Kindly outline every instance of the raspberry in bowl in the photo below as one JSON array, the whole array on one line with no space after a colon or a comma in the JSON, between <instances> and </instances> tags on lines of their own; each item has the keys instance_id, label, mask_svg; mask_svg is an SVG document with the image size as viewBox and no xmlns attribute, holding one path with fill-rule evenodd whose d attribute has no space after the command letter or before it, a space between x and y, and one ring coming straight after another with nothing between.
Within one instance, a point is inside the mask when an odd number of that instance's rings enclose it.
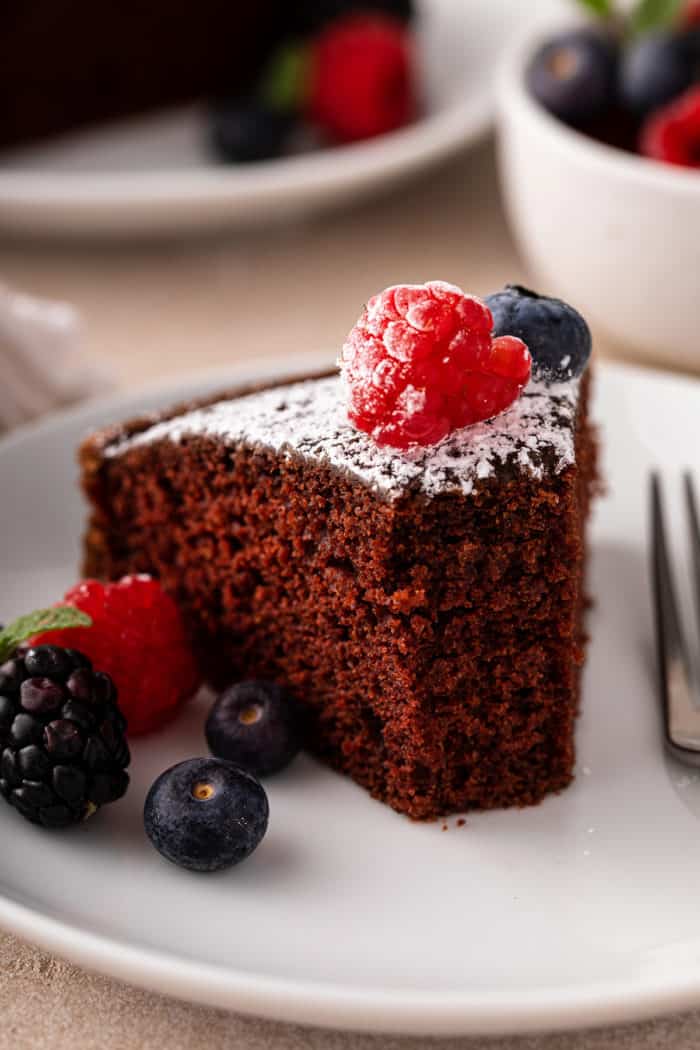
<instances>
[{"instance_id":1,"label":"raspberry in bowl","mask_svg":"<svg viewBox=\"0 0 700 1050\"><path fill-rule=\"evenodd\" d=\"M619 45L604 34L604 44L615 52L614 102L607 112L561 116L545 105L542 86L533 91L534 71L548 54L558 76L588 76L600 88L602 60L595 75L593 51L551 55L552 42L580 41L603 31L589 21L577 28L569 17L558 25L550 23L525 35L507 55L500 72L498 92L499 169L509 220L534 280L580 307L596 333L613 349L633 358L699 370L697 276L700 261L700 171L686 163L696 156L694 101L698 90L689 87L682 62L673 62L674 47L662 46L658 35L639 39L633 52L621 54ZM650 65L657 77L641 76ZM658 66L654 66L649 53L655 50ZM672 98L679 89L684 102ZM623 85L627 104L621 104Z\"/></svg>"},{"instance_id":2,"label":"raspberry in bowl","mask_svg":"<svg viewBox=\"0 0 700 1050\"><path fill-rule=\"evenodd\" d=\"M401 449L436 444L452 431L495 416L514 402L530 378L531 360L527 346L519 339L508 335L492 338L493 316L485 303L444 282L436 281L421 285L391 287L371 298L342 348L340 363L349 396L349 418L359 429L371 434L376 443Z\"/></svg>"}]
</instances>

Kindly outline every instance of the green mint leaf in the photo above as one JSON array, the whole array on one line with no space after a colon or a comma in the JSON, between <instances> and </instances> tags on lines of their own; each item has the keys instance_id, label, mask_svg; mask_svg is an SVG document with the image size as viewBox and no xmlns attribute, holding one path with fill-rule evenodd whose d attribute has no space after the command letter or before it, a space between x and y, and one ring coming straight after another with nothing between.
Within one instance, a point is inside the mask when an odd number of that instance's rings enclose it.
<instances>
[{"instance_id":1,"label":"green mint leaf","mask_svg":"<svg viewBox=\"0 0 700 1050\"><path fill-rule=\"evenodd\" d=\"M91 617L72 606L58 606L39 610L20 617L11 623L0 632L0 665L10 658L17 646L28 639L47 631L67 629L77 627L88 627L92 625Z\"/></svg>"},{"instance_id":2,"label":"green mint leaf","mask_svg":"<svg viewBox=\"0 0 700 1050\"><path fill-rule=\"evenodd\" d=\"M678 19L685 4L686 0L639 0L630 17L630 24L633 31L640 33L646 32L656 28L662 28L674 24Z\"/></svg>"},{"instance_id":3,"label":"green mint leaf","mask_svg":"<svg viewBox=\"0 0 700 1050\"><path fill-rule=\"evenodd\" d=\"M291 41L279 48L271 57L262 73L258 93L261 101L272 109L284 112L294 112L300 110L304 103L306 93L308 66L308 48L299 42Z\"/></svg>"},{"instance_id":4,"label":"green mint leaf","mask_svg":"<svg viewBox=\"0 0 700 1050\"><path fill-rule=\"evenodd\" d=\"M614 12L614 4L613 0L578 0L578 2L599 17L604 18L609 18L613 16Z\"/></svg>"}]
</instances>

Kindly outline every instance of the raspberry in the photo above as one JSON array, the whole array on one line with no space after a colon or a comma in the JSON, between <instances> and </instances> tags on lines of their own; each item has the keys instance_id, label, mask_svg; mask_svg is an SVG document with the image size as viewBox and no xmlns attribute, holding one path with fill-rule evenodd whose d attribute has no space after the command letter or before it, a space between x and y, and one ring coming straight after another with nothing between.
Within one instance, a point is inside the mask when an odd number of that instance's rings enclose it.
<instances>
[{"instance_id":1,"label":"raspberry","mask_svg":"<svg viewBox=\"0 0 700 1050\"><path fill-rule=\"evenodd\" d=\"M673 102L653 113L642 128L640 147L643 154L651 158L671 164L694 168L700 168L700 87L694 87Z\"/></svg>"},{"instance_id":2,"label":"raspberry","mask_svg":"<svg viewBox=\"0 0 700 1050\"><path fill-rule=\"evenodd\" d=\"M340 363L349 394L348 416L355 426L371 435L378 444L404 449L412 445L434 445L453 430L487 419L504 410L515 400L530 377L531 361L528 349L520 339L508 335L492 339L493 318L485 303L442 281L420 285L391 287L371 298L343 347Z\"/></svg>"},{"instance_id":3,"label":"raspberry","mask_svg":"<svg viewBox=\"0 0 700 1050\"><path fill-rule=\"evenodd\" d=\"M320 33L312 48L310 59L308 106L308 117L332 138L339 141L351 141L372 137L399 128L411 120L415 112L413 81L412 37L401 21L388 16L355 14L336 20Z\"/></svg>"},{"instance_id":4,"label":"raspberry","mask_svg":"<svg viewBox=\"0 0 700 1050\"><path fill-rule=\"evenodd\" d=\"M156 729L173 717L181 704L193 695L201 681L176 602L162 588L159 582L147 576L125 576L118 583L106 584L93 580L83 581L67 592L63 601L86 612L93 620L92 626L52 632L42 635L39 641L76 648L87 655L96 667L110 675L117 687L121 709L127 719L129 735L136 735Z\"/></svg>"},{"instance_id":5,"label":"raspberry","mask_svg":"<svg viewBox=\"0 0 700 1050\"><path fill-rule=\"evenodd\" d=\"M689 0L681 15L681 25L685 28L692 28L700 26L700 0Z\"/></svg>"}]
</instances>

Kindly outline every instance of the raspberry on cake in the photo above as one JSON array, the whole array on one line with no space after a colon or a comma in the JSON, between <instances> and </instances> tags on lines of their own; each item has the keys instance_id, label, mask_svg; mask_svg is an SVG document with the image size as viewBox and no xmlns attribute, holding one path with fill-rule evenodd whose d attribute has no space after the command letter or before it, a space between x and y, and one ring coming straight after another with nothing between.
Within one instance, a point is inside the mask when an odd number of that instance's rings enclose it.
<instances>
[{"instance_id":1,"label":"raspberry on cake","mask_svg":"<svg viewBox=\"0 0 700 1050\"><path fill-rule=\"evenodd\" d=\"M493 318L486 304L448 283L435 281L421 286L394 286L371 298L342 348L340 365L349 391L348 418L360 429L372 435L376 443L405 449L412 445L434 445L454 429L482 421L499 413L514 401L530 377L531 363L529 350L520 339L509 336L492 339Z\"/></svg>"},{"instance_id":2,"label":"raspberry on cake","mask_svg":"<svg viewBox=\"0 0 700 1050\"><path fill-rule=\"evenodd\" d=\"M306 711L309 748L399 811L424 820L454 811L535 803L571 781L583 650L585 526L595 479L595 443L587 412L589 337L572 339L580 314L516 288L502 294L532 297L532 304L500 302L519 322L519 331L491 330L491 313L481 301L437 282L426 286L391 289L372 300L342 353L348 384L335 373L222 394L201 404L117 426L91 436L81 448L83 484L91 505L85 560L88 574L111 580L133 572L151 572L176 599L207 674L220 687L242 679L270 680L284 687ZM379 443L350 419L359 387L357 354L373 362L378 412L400 400L406 409L440 401L440 427L399 449ZM489 418L462 426L462 394L473 404L483 390ZM490 400L503 371L517 389L505 403ZM553 368L557 346L562 368ZM456 340L457 354L443 353Z\"/></svg>"}]
</instances>

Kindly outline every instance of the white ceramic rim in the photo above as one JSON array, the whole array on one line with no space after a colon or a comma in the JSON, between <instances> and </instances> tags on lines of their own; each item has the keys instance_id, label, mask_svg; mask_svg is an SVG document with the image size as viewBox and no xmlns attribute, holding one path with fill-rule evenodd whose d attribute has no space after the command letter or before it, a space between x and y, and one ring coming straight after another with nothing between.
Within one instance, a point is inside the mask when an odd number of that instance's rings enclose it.
<instances>
[{"instance_id":1,"label":"white ceramic rim","mask_svg":"<svg viewBox=\"0 0 700 1050\"><path fill-rule=\"evenodd\" d=\"M508 49L500 66L497 84L497 109L500 120L506 114L515 122L524 123L531 127L538 140L544 139L549 147L564 153L581 166L604 171L612 177L650 187L656 187L660 192L697 196L700 204L700 171L667 164L605 144L567 125L544 109L532 96L525 86L525 69L536 48L547 40L558 27L556 23L544 25L540 22L535 29L531 28ZM563 24L570 27L576 19L570 16Z\"/></svg>"},{"instance_id":2,"label":"white ceramic rim","mask_svg":"<svg viewBox=\"0 0 700 1050\"><path fill-rule=\"evenodd\" d=\"M353 1030L430 1035L471 1034L520 1034L534 1031L574 1029L633 1021L696 1007L700 1002L700 972L684 977L674 971L615 982L597 982L571 987L543 987L524 992L490 989L475 992L406 991L259 976L201 963L141 948L75 928L0 895L0 927L87 968L171 996L275 1020ZM273 358L238 368L193 374L191 384L197 391L260 376L301 374L328 361L328 355L308 354L286 363ZM123 411L130 395L121 393L24 427L0 441L0 453L7 452L31 435L53 435L68 419L79 421L103 412ZM181 392L186 375L148 385L137 394L165 399ZM668 382L668 374L623 365L602 363L599 368L631 374L644 373L651 381Z\"/></svg>"},{"instance_id":3,"label":"white ceramic rim","mask_svg":"<svg viewBox=\"0 0 700 1050\"><path fill-rule=\"evenodd\" d=\"M199 202L208 204L232 200L241 205L275 200L282 195L292 200L316 192L328 195L331 189L340 189L427 166L486 133L492 121L492 99L485 93L472 99L458 100L447 108L419 120L413 125L371 141L250 165L245 170L220 168L173 171L71 173L19 171L0 172L0 201L3 206L25 205L40 198L43 206L64 204L89 209L97 204L117 201L121 207L136 203L140 206Z\"/></svg>"}]
</instances>

